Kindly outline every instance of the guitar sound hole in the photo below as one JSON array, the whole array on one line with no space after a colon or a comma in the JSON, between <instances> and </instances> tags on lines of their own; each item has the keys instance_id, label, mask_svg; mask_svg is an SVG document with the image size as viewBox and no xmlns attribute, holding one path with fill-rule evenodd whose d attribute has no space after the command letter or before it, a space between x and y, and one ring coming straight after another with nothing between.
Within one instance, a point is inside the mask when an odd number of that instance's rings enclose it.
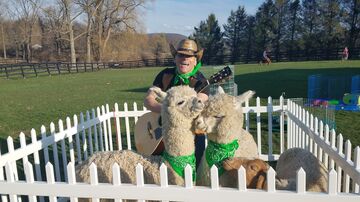
<instances>
[{"instance_id":1,"label":"guitar sound hole","mask_svg":"<svg viewBox=\"0 0 360 202\"><path fill-rule=\"evenodd\" d=\"M162 124L162 119L161 115L158 119L158 124L161 128Z\"/></svg>"}]
</instances>

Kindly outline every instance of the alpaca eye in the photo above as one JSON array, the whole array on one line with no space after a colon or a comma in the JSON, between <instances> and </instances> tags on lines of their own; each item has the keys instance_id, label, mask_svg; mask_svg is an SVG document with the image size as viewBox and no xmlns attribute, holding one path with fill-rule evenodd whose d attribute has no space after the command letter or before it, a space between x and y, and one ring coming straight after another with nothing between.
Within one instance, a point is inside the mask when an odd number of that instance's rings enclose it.
<instances>
[{"instance_id":1,"label":"alpaca eye","mask_svg":"<svg viewBox=\"0 0 360 202\"><path fill-rule=\"evenodd\" d=\"M177 105L181 105L186 101L181 101L177 103Z\"/></svg>"},{"instance_id":2,"label":"alpaca eye","mask_svg":"<svg viewBox=\"0 0 360 202\"><path fill-rule=\"evenodd\" d=\"M225 116L221 115L217 115L215 116L214 117L214 118L219 119L223 118Z\"/></svg>"}]
</instances>

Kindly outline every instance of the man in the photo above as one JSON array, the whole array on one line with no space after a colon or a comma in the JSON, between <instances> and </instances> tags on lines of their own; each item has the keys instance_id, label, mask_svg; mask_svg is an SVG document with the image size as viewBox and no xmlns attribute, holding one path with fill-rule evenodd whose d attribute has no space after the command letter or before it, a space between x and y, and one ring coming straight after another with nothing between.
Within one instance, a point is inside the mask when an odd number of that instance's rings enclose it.
<instances>
[{"instance_id":1,"label":"man","mask_svg":"<svg viewBox=\"0 0 360 202\"><path fill-rule=\"evenodd\" d=\"M171 44L170 48L175 61L176 67L168 68L164 69L158 74L153 82L153 86L161 88L164 92L174 86L181 85L188 85L193 88L197 91L201 90L200 89L207 80L204 76L199 70L201 66L201 60L203 53L203 49L199 49L195 41L188 39L182 39L178 44L176 49ZM144 104L146 108L154 112L161 113L161 103L157 102L156 95L149 90L144 100ZM205 136L196 136L195 141L196 148L195 155L198 164L200 162L202 154L205 148ZM202 101L206 101L208 98L208 90L206 89L198 92L198 96ZM158 154L163 151L156 150L154 154Z\"/></svg>"}]
</instances>

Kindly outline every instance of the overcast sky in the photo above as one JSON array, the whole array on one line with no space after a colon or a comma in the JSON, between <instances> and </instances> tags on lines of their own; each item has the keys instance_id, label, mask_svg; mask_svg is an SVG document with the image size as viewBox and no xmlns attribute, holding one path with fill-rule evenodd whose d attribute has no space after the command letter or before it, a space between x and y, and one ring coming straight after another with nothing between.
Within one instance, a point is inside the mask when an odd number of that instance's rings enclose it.
<instances>
[{"instance_id":1,"label":"overcast sky","mask_svg":"<svg viewBox=\"0 0 360 202\"><path fill-rule=\"evenodd\" d=\"M240 5L245 7L246 12L249 14L254 14L259 6L265 1L263 0L188 0L157 0L154 2L147 4L144 19L147 33L178 33L187 36L193 33L195 26L199 26L200 21L205 21L210 13L214 13L221 27L226 23L231 11L232 10L236 10Z\"/></svg>"}]
</instances>

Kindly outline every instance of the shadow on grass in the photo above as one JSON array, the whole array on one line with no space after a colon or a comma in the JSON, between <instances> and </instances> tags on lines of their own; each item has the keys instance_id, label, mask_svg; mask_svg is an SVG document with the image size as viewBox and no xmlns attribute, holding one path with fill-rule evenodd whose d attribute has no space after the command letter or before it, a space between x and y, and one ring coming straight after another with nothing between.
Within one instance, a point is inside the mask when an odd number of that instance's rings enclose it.
<instances>
[{"instance_id":1,"label":"shadow on grass","mask_svg":"<svg viewBox=\"0 0 360 202\"><path fill-rule=\"evenodd\" d=\"M128 89L120 90L123 92L131 92L142 93L146 93L148 90L150 86L149 87L143 88Z\"/></svg>"},{"instance_id":2,"label":"shadow on grass","mask_svg":"<svg viewBox=\"0 0 360 202\"><path fill-rule=\"evenodd\" d=\"M271 96L274 98L278 98L284 91L286 93L285 97L307 97L308 80L308 76L316 74L320 74L328 76L351 76L360 74L360 68L352 68L348 67L344 68L308 69L286 69L270 71L263 72L266 66L253 67L256 68L261 68L261 72L256 72L247 74L235 75L235 81L238 86L238 94L250 89L256 91L256 96L264 98ZM349 81L351 84L351 79Z\"/></svg>"}]
</instances>

